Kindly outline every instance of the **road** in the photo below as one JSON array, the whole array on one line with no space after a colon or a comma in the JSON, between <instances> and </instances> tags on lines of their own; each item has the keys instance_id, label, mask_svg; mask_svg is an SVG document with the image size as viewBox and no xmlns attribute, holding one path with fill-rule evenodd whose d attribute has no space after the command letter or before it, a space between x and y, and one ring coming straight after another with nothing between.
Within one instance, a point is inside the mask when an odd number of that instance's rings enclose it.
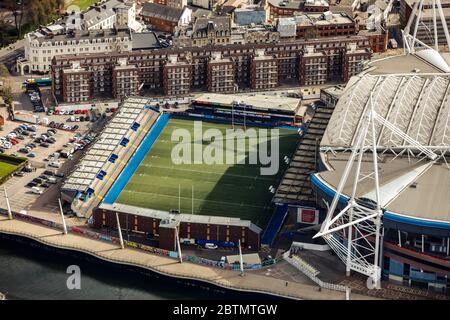
<instances>
[{"instance_id":1,"label":"road","mask_svg":"<svg viewBox=\"0 0 450 320\"><path fill-rule=\"evenodd\" d=\"M17 58L21 56L24 56L24 40L22 39L12 44L7 47L0 49L0 63L2 63L6 65L10 70L14 68Z\"/></svg>"}]
</instances>

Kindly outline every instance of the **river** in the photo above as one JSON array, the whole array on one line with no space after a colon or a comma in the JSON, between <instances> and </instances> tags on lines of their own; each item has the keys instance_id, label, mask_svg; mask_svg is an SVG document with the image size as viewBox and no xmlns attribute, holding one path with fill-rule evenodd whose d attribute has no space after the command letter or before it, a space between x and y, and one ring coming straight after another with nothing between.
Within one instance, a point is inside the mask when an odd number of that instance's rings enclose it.
<instances>
[{"instance_id":1,"label":"river","mask_svg":"<svg viewBox=\"0 0 450 320\"><path fill-rule=\"evenodd\" d=\"M96 259L76 254L56 252L52 249L42 247L28 241L20 242L0 237L0 292L4 293L7 299L110 299L118 300L125 299L199 299L224 298L224 292L219 289L209 288L193 283L189 284L166 277L160 277L154 273L135 271L102 262ZM81 272L81 289L68 290L66 283L69 276L66 272L68 265L79 265Z\"/></svg>"}]
</instances>

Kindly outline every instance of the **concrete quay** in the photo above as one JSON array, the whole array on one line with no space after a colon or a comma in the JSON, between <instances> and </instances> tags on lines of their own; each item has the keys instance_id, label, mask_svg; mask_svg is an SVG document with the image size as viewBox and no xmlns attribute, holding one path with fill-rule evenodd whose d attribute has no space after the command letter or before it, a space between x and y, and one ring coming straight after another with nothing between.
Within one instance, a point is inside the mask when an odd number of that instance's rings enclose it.
<instances>
[{"instance_id":1,"label":"concrete quay","mask_svg":"<svg viewBox=\"0 0 450 320\"><path fill-rule=\"evenodd\" d=\"M9 220L5 217L0 217L0 233L21 236L34 240L46 245L63 249L73 250L89 254L95 257L109 262L140 267L165 275L178 278L201 281L224 288L234 290L259 293L299 300L346 300L345 293L323 289L320 291L314 286L290 281L286 286L286 281L250 272L246 272L244 276L240 276L240 272L194 264L189 262L180 263L172 258L156 255L130 248L123 249L111 243L91 239L70 233L65 235L59 230L18 220ZM365 300L374 299L372 297L356 294L350 294L350 300Z\"/></svg>"}]
</instances>

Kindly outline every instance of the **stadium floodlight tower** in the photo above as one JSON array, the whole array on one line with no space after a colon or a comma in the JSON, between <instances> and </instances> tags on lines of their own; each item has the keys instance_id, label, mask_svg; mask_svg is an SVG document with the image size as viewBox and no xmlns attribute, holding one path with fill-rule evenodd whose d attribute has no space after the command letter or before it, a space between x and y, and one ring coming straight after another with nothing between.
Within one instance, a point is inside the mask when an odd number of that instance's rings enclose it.
<instances>
[{"instance_id":1,"label":"stadium floodlight tower","mask_svg":"<svg viewBox=\"0 0 450 320\"><path fill-rule=\"evenodd\" d=\"M331 204L319 231L313 238L321 236L346 265L347 276L352 270L368 276L371 280L373 288L381 288L380 247L382 243L382 218L383 214L382 201L380 197L380 190L377 148L379 150L377 133L379 125L383 126L385 130L389 130L403 139L433 161L437 160L437 155L426 147L404 133L394 125L375 112L374 101L371 92L369 100L356 136L355 145L351 147L351 153ZM373 199L358 197L358 183L368 179L372 180L374 193ZM352 170L354 174L354 180L351 193L346 204L342 204L342 199L346 198L342 193ZM371 163L366 172L362 172L362 163L371 158ZM346 207L337 213L339 202Z\"/></svg>"},{"instance_id":2,"label":"stadium floodlight tower","mask_svg":"<svg viewBox=\"0 0 450 320\"><path fill-rule=\"evenodd\" d=\"M405 54L415 54L417 49L423 49L429 51L428 55L435 55L434 53L439 51L439 46L438 25L442 27L446 40L447 50L450 50L450 37L444 13L442 7L441 0L422 0L415 2L413 9L406 26L402 32ZM433 15L432 24L427 25L423 20L424 16L423 9L424 11L425 6L431 6ZM432 40L435 49L424 43L424 39L420 40L417 38L419 29L425 30L428 38ZM439 15L439 23L438 20L437 15ZM429 53L435 51L433 54Z\"/></svg>"}]
</instances>

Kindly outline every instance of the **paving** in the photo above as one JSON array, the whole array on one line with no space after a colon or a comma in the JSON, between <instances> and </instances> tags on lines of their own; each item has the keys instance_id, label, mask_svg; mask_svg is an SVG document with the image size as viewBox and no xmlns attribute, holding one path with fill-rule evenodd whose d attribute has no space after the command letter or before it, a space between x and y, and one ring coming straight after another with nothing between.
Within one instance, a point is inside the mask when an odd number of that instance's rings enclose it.
<instances>
[{"instance_id":1,"label":"paving","mask_svg":"<svg viewBox=\"0 0 450 320\"><path fill-rule=\"evenodd\" d=\"M157 272L180 278L194 279L203 281L226 288L246 291L266 293L296 299L333 300L345 300L345 293L323 289L319 291L317 287L302 283L284 280L270 276L247 272L242 277L239 272L193 264L188 262L180 263L176 260L163 256L155 255L129 248L121 249L116 245L71 234L63 235L61 231L17 220L9 220L3 216L0 220L0 233L14 234L27 237L38 241L44 244L57 247L81 251L107 261L138 266ZM372 297L356 294L351 294L350 299L361 300L373 299Z\"/></svg>"}]
</instances>

